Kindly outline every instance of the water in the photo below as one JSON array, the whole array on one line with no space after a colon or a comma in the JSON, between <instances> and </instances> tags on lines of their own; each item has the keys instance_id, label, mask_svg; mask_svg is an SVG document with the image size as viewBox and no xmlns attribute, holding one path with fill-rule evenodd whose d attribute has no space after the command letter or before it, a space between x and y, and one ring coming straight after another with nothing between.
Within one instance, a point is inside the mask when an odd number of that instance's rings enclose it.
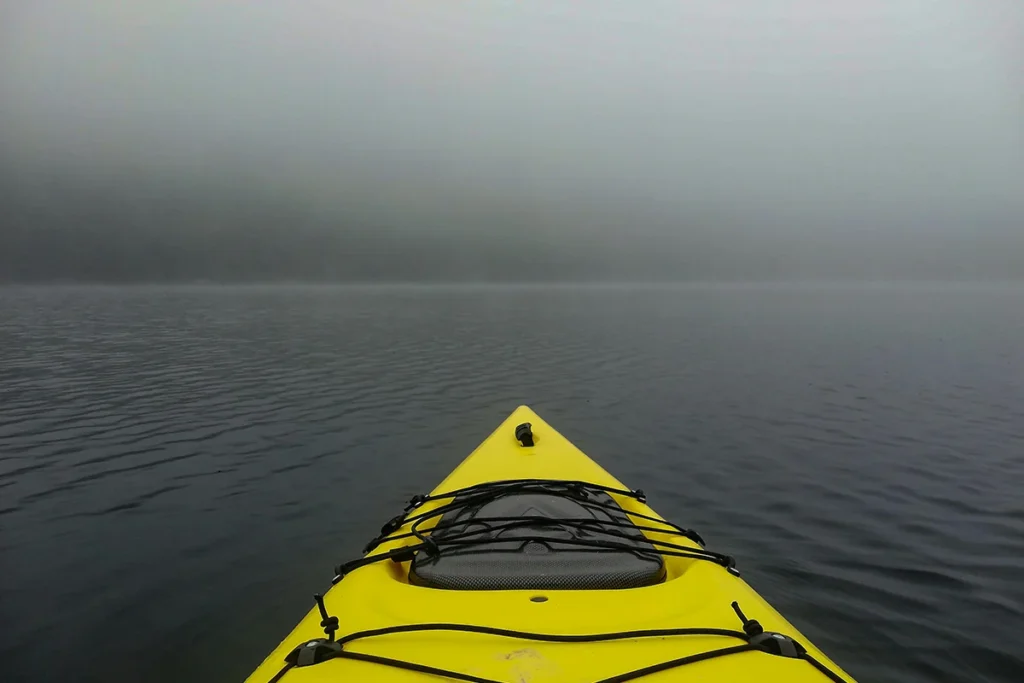
<instances>
[{"instance_id":1,"label":"water","mask_svg":"<svg viewBox=\"0 0 1024 683\"><path fill-rule=\"evenodd\" d=\"M310 593L327 586L333 564L352 555L411 494L430 488L519 403L527 403L629 485L645 488L657 510L705 535L711 548L736 555L748 581L860 681L1022 681L1024 670L1024 286L704 286L672 287L0 288L0 680L229 681L242 679L311 605Z\"/></svg>"}]
</instances>

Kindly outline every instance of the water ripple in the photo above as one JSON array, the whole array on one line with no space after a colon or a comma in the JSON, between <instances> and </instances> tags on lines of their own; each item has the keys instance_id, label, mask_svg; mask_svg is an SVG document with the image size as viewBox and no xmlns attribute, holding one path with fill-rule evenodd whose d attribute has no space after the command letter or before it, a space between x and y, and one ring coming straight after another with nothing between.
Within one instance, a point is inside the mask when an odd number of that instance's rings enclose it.
<instances>
[{"instance_id":1,"label":"water ripple","mask_svg":"<svg viewBox=\"0 0 1024 683\"><path fill-rule=\"evenodd\" d=\"M736 555L751 582L845 667L865 681L1024 680L1018 634L1024 629L1024 382L1024 293L918 289L887 297L873 289L686 287L321 287L0 289L0 537L4 631L0 652L18 680L39 678L37 661L53 662L50 679L111 680L128 670L149 681L241 679L292 624L308 593L408 498L442 478L516 404L529 401L578 444L630 484L644 486L661 513L700 529L714 547ZM212 666L211 643L237 631L238 618L247 625L228 668ZM76 627L57 647L47 638L56 609Z\"/></svg>"}]
</instances>

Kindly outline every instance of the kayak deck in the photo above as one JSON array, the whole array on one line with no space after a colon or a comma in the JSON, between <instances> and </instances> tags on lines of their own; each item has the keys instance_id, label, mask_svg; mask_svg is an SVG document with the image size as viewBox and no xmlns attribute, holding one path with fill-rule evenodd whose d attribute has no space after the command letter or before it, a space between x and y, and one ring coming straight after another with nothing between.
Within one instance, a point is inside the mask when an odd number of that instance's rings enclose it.
<instances>
[{"instance_id":1,"label":"kayak deck","mask_svg":"<svg viewBox=\"0 0 1024 683\"><path fill-rule=\"evenodd\" d=\"M528 589L520 590L447 590L410 583L411 548L423 548L407 522L369 552L370 557L401 553L396 557L349 568L322 599L327 614L338 619L337 637L347 656L331 658L309 666L286 666L286 658L305 642L325 638L320 611L315 606L249 678L249 683L310 683L336 681L422 682L447 680L431 669L462 675L461 680L521 683L624 681L680 682L707 680L774 682L852 681L727 566L693 539L679 534L644 502L643 496L632 492L524 405L516 410L432 492L431 496L497 482L544 480L582 482L617 491L608 494L636 525L649 529L642 534L657 546L684 549L664 556L663 581L642 587L601 590ZM766 631L784 634L797 641L825 672L804 658L774 654L749 646L733 602ZM410 510L406 520L423 515L421 528L427 532L440 518L429 513L451 503L452 497L430 498ZM488 634L438 628L381 634L345 641L353 633L428 624L490 629ZM516 427L530 422L534 445L525 447L517 438ZM738 651L701 660L702 654L730 647ZM382 663L381 658L415 665L416 671ZM672 635L623 634L624 632L670 630ZM589 636L592 642L549 642ZM699 660L667 667L663 665L687 658ZM497 629L536 636L518 638ZM697 634L677 634L680 629L698 630ZM717 636L708 630L734 634Z\"/></svg>"}]
</instances>

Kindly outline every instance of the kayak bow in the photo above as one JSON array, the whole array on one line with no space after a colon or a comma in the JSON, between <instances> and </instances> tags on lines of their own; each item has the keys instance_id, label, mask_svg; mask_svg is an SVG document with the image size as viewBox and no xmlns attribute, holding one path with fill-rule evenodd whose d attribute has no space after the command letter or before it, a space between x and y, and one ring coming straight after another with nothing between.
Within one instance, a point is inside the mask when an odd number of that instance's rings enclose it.
<instances>
[{"instance_id":1,"label":"kayak bow","mask_svg":"<svg viewBox=\"0 0 1024 683\"><path fill-rule=\"evenodd\" d=\"M353 681L404 683L451 680L485 683L593 683L718 681L852 683L852 679L807 640L742 579L732 557L706 549L700 534L664 520L647 505L643 491L628 489L525 406L520 407L430 494L416 496L366 547L364 556L337 566L333 586L248 679L249 683Z\"/></svg>"}]
</instances>

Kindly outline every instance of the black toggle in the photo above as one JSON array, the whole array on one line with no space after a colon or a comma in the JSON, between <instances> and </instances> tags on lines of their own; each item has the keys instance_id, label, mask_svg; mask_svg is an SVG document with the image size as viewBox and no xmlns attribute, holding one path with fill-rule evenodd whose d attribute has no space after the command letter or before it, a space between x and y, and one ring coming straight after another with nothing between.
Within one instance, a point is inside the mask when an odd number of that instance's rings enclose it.
<instances>
[{"instance_id":1,"label":"black toggle","mask_svg":"<svg viewBox=\"0 0 1024 683\"><path fill-rule=\"evenodd\" d=\"M749 642L753 646L762 651L773 655L791 658L803 658L806 653L806 649L799 643L790 637L786 635L775 632L766 631L751 638Z\"/></svg>"},{"instance_id":2,"label":"black toggle","mask_svg":"<svg viewBox=\"0 0 1024 683\"><path fill-rule=\"evenodd\" d=\"M806 649L796 641L789 636L775 632L765 631L761 624L756 620L747 618L736 601L730 604L743 624L743 629L751 646L769 654L792 658L802 658L806 653Z\"/></svg>"},{"instance_id":3,"label":"black toggle","mask_svg":"<svg viewBox=\"0 0 1024 683\"><path fill-rule=\"evenodd\" d=\"M315 639L300 645L285 657L285 661L297 667L311 666L338 656L342 651L342 645L335 641L329 641L322 639Z\"/></svg>"},{"instance_id":4,"label":"black toggle","mask_svg":"<svg viewBox=\"0 0 1024 683\"><path fill-rule=\"evenodd\" d=\"M426 500L428 496L421 494L415 494L409 501L405 508L405 511L408 512L418 507L423 504Z\"/></svg>"},{"instance_id":5,"label":"black toggle","mask_svg":"<svg viewBox=\"0 0 1024 683\"><path fill-rule=\"evenodd\" d=\"M325 606L322 594L313 594L322 619L320 624L328 638L328 642L333 642L335 638L335 633L339 627L339 621L337 617L329 616Z\"/></svg>"},{"instance_id":6,"label":"black toggle","mask_svg":"<svg viewBox=\"0 0 1024 683\"><path fill-rule=\"evenodd\" d=\"M641 489L636 489L632 491L632 493L636 500L641 503L647 503L647 498L645 492Z\"/></svg>"},{"instance_id":7,"label":"black toggle","mask_svg":"<svg viewBox=\"0 0 1024 683\"><path fill-rule=\"evenodd\" d=\"M761 634L765 631L757 620L748 619L739 606L737 601L735 601L730 604L743 624L743 629L747 636L752 638Z\"/></svg>"},{"instance_id":8,"label":"black toggle","mask_svg":"<svg viewBox=\"0 0 1024 683\"><path fill-rule=\"evenodd\" d=\"M534 447L534 441L531 423L522 423L515 428L515 438L525 447Z\"/></svg>"},{"instance_id":9,"label":"black toggle","mask_svg":"<svg viewBox=\"0 0 1024 683\"><path fill-rule=\"evenodd\" d=\"M387 536L401 528L405 519L405 515L397 515L381 527L381 536Z\"/></svg>"}]
</instances>

